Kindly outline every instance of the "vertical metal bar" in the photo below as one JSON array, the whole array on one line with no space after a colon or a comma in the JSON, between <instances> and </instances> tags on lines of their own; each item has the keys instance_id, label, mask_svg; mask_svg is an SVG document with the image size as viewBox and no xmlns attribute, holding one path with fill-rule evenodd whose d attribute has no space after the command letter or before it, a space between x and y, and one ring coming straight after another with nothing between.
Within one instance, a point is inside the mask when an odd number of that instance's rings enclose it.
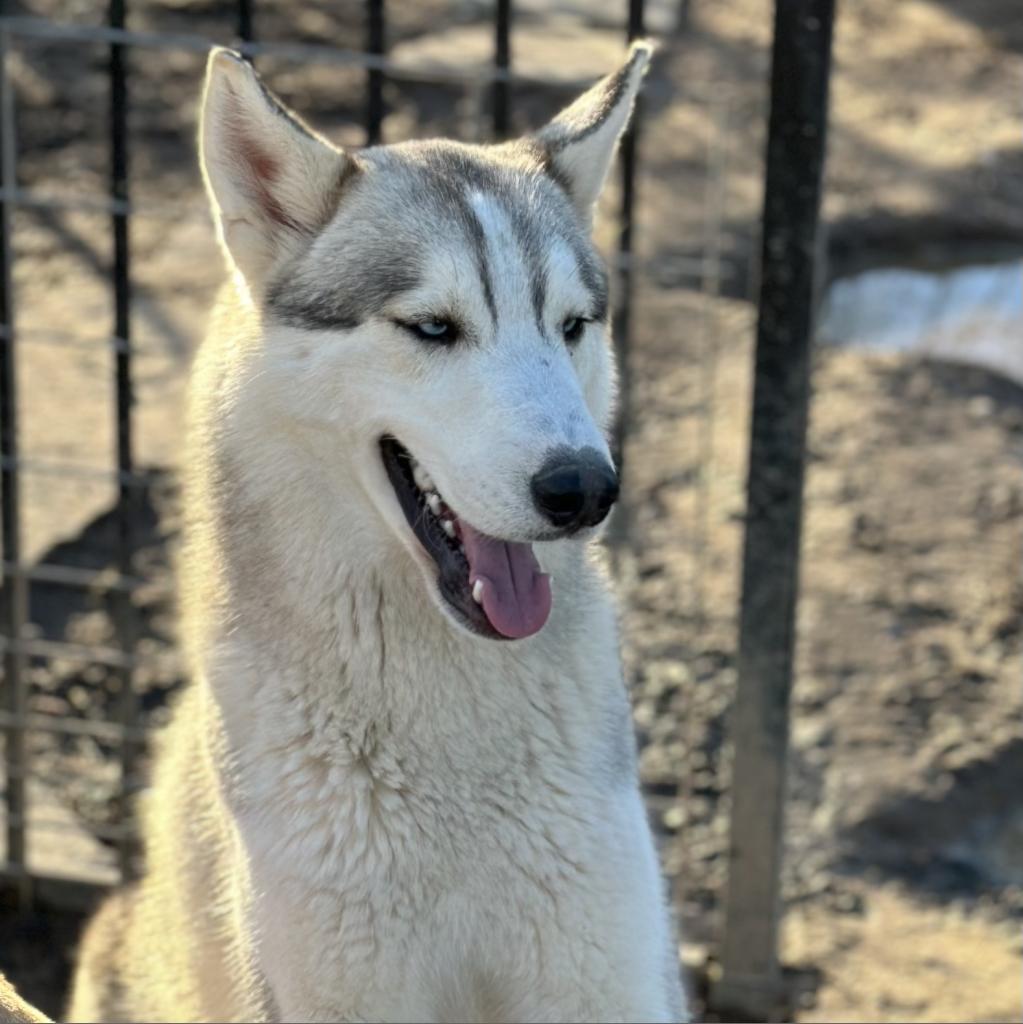
<instances>
[{"instance_id":1,"label":"vertical metal bar","mask_svg":"<svg viewBox=\"0 0 1023 1024\"><path fill-rule=\"evenodd\" d=\"M636 174L643 107L641 95L637 97L629 128L622 139L620 148L621 188L617 258L617 300L613 320L613 331L619 380L618 406L612 441L613 454L621 477L624 470L624 443L630 415L631 370L629 352L633 291L633 226L636 197ZM626 31L627 43L641 37L645 34L644 0L628 0ZM609 539L613 542L624 540L628 533L627 504L619 503L609 529Z\"/></svg>"},{"instance_id":2,"label":"vertical metal bar","mask_svg":"<svg viewBox=\"0 0 1023 1024\"><path fill-rule=\"evenodd\" d=\"M122 573L131 575L134 543L134 524L139 491L130 481L134 468L132 418L133 395L131 337L131 296L129 219L125 209L129 196L128 99L126 51L122 44L115 43L110 46L109 63L110 100L110 196L121 205L112 216L114 335L119 341L115 356L116 460L119 473L118 510L118 565ZM130 594L116 593L112 597L115 626L123 650L130 652L135 646L136 627ZM120 683L119 716L124 726L133 726L136 715L133 673L129 666L118 670ZM137 752L135 743L126 737L121 748L121 820L128 817L130 777ZM126 0L109 0L108 19L110 27L124 29L126 17ZM133 843L127 837L120 842L119 855L121 874L126 878L132 875Z\"/></svg>"},{"instance_id":3,"label":"vertical metal bar","mask_svg":"<svg viewBox=\"0 0 1023 1024\"><path fill-rule=\"evenodd\" d=\"M691 11L691 0L679 0L679 2L674 27L676 32L684 32L689 28Z\"/></svg>"},{"instance_id":4,"label":"vertical metal bar","mask_svg":"<svg viewBox=\"0 0 1023 1024\"><path fill-rule=\"evenodd\" d=\"M494 69L500 75L507 75L511 65L511 54L510 35L512 16L512 0L497 0L495 16L495 36ZM507 137L510 127L510 83L506 76L494 80L492 91L492 102L493 132L496 139L503 139Z\"/></svg>"},{"instance_id":5,"label":"vertical metal bar","mask_svg":"<svg viewBox=\"0 0 1023 1024\"><path fill-rule=\"evenodd\" d=\"M383 83L384 79L383 71L378 68L369 68L367 81L366 136L367 145L376 145L382 141L382 126L384 115ZM384 0L367 0L366 7L367 22L366 45L367 54L383 57L385 51L385 21Z\"/></svg>"},{"instance_id":6,"label":"vertical metal bar","mask_svg":"<svg viewBox=\"0 0 1023 1024\"><path fill-rule=\"evenodd\" d=\"M239 39L244 42L250 42L254 40L254 19L253 0L238 0L237 9L237 34Z\"/></svg>"},{"instance_id":7,"label":"vertical metal bar","mask_svg":"<svg viewBox=\"0 0 1023 1024\"><path fill-rule=\"evenodd\" d=\"M763 220L762 267L756 346L738 662L738 689L733 721L734 756L728 886L721 980L712 995L715 1010L740 1014L739 1019L765 1019L783 997L777 951L789 703L793 669L806 435L810 392L810 368L817 237L825 143L834 0L776 0Z\"/></svg>"},{"instance_id":8,"label":"vertical metal bar","mask_svg":"<svg viewBox=\"0 0 1023 1024\"><path fill-rule=\"evenodd\" d=\"M27 743L22 717L27 710L27 660L16 642L22 638L28 613L27 582L21 561L20 484L18 469L18 400L11 243L13 207L6 198L0 204L0 322L2 350L0 357L0 489L0 514L4 561L9 565L3 588L4 632L13 642L4 656L5 706L16 717L5 738L6 788L6 861L17 869L27 867L27 848L25 824L28 810L26 795ZM0 27L0 180L6 197L16 189L16 141L13 91L10 80L8 62L10 33ZM19 903L26 910L31 898L29 875L22 873L19 882Z\"/></svg>"}]
</instances>

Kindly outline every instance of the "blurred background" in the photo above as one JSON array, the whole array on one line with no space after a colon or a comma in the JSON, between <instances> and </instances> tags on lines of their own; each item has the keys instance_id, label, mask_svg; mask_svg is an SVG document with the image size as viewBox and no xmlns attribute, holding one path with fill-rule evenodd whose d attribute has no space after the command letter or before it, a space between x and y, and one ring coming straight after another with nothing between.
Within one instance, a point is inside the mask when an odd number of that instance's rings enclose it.
<instances>
[{"instance_id":1,"label":"blurred background","mask_svg":"<svg viewBox=\"0 0 1023 1024\"><path fill-rule=\"evenodd\" d=\"M183 383L222 272L197 168L193 135L206 47L242 41L269 85L319 129L347 146L442 134L483 141L532 129L621 59L627 37L648 33L660 43L636 124L604 203L597 235L613 269L619 354L626 360L625 511L610 533L644 785L683 932L682 958L705 1015L821 1021L1007 1021L1020 1019L1023 885L1023 19L1017 0L848 0L835 16L827 158L818 231L808 436L793 458L760 469L795 480L805 464L801 562L777 570L795 575L795 648L786 730L764 745L737 712L744 524L765 511L747 506L755 338L764 266L761 250L774 4L753 0L4 0L0 17L2 261L0 412L4 550L0 968L40 1008L59 1014L82 915L136 862L131 799L146 783L147 739L183 682L175 652L173 561L179 522L175 473L181 447ZM729 841L731 808L756 780L732 771L734 750L784 766L783 821L765 811L760 852ZM779 906L779 928L756 938L743 925L744 900ZM783 78L826 67L827 25L809 25L810 62L781 68ZM812 111L779 111L779 126L821 140ZM813 0L779 0L816 18ZM801 149L790 144L792 174L800 175Z\"/></svg>"}]
</instances>

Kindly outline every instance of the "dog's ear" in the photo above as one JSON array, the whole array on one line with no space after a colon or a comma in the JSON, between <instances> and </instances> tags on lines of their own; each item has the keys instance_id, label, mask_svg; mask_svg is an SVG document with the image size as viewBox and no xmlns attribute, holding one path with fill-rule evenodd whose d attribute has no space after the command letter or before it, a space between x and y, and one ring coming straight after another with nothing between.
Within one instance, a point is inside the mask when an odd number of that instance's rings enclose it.
<instances>
[{"instance_id":1,"label":"dog's ear","mask_svg":"<svg viewBox=\"0 0 1023 1024\"><path fill-rule=\"evenodd\" d=\"M561 112L534 137L553 176L565 187L584 222L590 224L595 203L605 183L618 142L627 124L653 49L650 43L642 41L633 44L626 61L618 70L600 81Z\"/></svg>"},{"instance_id":2,"label":"dog's ear","mask_svg":"<svg viewBox=\"0 0 1023 1024\"><path fill-rule=\"evenodd\" d=\"M258 288L275 262L297 249L325 223L335 208L342 181L354 167L352 160L310 129L267 90L252 67L236 52L217 48L210 53L202 104L200 146L203 173L222 245L251 288Z\"/></svg>"}]
</instances>

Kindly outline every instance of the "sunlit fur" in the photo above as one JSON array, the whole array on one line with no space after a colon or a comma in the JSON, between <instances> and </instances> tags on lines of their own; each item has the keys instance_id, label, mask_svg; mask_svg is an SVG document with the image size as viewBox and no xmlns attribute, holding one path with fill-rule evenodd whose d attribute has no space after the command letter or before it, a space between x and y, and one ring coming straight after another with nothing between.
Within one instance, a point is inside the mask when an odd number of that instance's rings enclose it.
<instances>
[{"instance_id":1,"label":"sunlit fur","mask_svg":"<svg viewBox=\"0 0 1023 1024\"><path fill-rule=\"evenodd\" d=\"M551 534L531 502L528 481L552 448L591 446L604 453L614 390L599 271L588 235L590 215L644 71L649 50L638 46L626 64L528 141L488 149L424 142L349 154L335 150L272 101L244 63L222 50L209 61L202 133L204 170L231 272L194 370L185 468L187 528L181 571L183 618L192 682L159 746L153 787L144 801L145 875L107 902L86 932L69 1015L74 1021L671 1021L685 1019L676 948L638 782L612 602L584 536L536 543L537 557L553 578L554 608L543 631L525 640L500 643L473 635L453 620L436 594L435 570L402 517L377 450L381 434L394 434L426 467L448 503L481 531L522 542ZM461 338L449 346L426 343L395 322L442 314L459 319ZM596 315L573 346L559 333L566 317Z\"/></svg>"}]
</instances>

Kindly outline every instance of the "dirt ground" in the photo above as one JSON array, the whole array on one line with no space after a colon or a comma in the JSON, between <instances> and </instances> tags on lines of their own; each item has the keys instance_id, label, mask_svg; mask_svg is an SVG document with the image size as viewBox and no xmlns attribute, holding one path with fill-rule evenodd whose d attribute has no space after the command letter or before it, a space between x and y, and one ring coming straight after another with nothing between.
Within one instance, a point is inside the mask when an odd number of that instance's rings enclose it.
<instances>
[{"instance_id":1,"label":"dirt ground","mask_svg":"<svg viewBox=\"0 0 1023 1024\"><path fill-rule=\"evenodd\" d=\"M815 366L787 822L783 959L802 979L798 1019L820 1021L1015 1020L1019 1018L1023 858L1021 684L1023 673L1023 387L983 371L832 347L818 352ZM631 543L617 552L628 673L642 748L640 768L684 930L684 957L699 985L720 943L729 802L728 718L735 685L734 659L746 452L770 6L765 0L693 0L685 27L667 32L645 98L626 486ZM842 5L837 26L826 204L829 274L874 266L983 258L996 250L1023 254L1023 25L1013 0L860 0ZM135 598L148 665L135 678L145 722L158 726L181 679L174 660L173 574L181 386L221 269L202 204L191 141L200 55L141 51L133 60L133 255L138 463L155 472L137 523L135 571L148 582ZM17 212L15 239L23 444L40 471L25 474L26 546L33 561L106 570L114 566L113 484L101 475L42 472L56 463L105 467L112 445L108 219L100 212L24 208ZM15 48L20 185L51 196L102 198L105 183L103 50L38 43ZM516 87L516 124L534 124L615 58L621 33L601 3L523 3L513 50L526 71L557 73L561 88ZM108 878L113 858L104 834L118 825L116 749L102 741L32 736L33 768L52 799L80 825L90 845L68 870ZM442 60L469 71L489 53L488 7L433 0L393 4L392 50L404 62ZM52 1013L59 1010L75 918L0 914L0 968ZM442 132L485 137L487 90L414 81L388 84L387 139ZM363 73L278 60L261 63L269 82L319 126L346 142L359 140ZM120 678L112 669L65 660L33 665L33 708L100 720L115 715ZM104 594L36 585L30 614L40 636L86 644L117 643ZM260 38L361 43L359 4L257 4ZM230 6L217 0L177 0L134 8L135 26L231 38ZM97 23L99 8L88 0L20 0L21 12ZM38 864L62 845L40 829L31 849ZM655 3L654 24L668 30L678 4Z\"/></svg>"}]
</instances>

